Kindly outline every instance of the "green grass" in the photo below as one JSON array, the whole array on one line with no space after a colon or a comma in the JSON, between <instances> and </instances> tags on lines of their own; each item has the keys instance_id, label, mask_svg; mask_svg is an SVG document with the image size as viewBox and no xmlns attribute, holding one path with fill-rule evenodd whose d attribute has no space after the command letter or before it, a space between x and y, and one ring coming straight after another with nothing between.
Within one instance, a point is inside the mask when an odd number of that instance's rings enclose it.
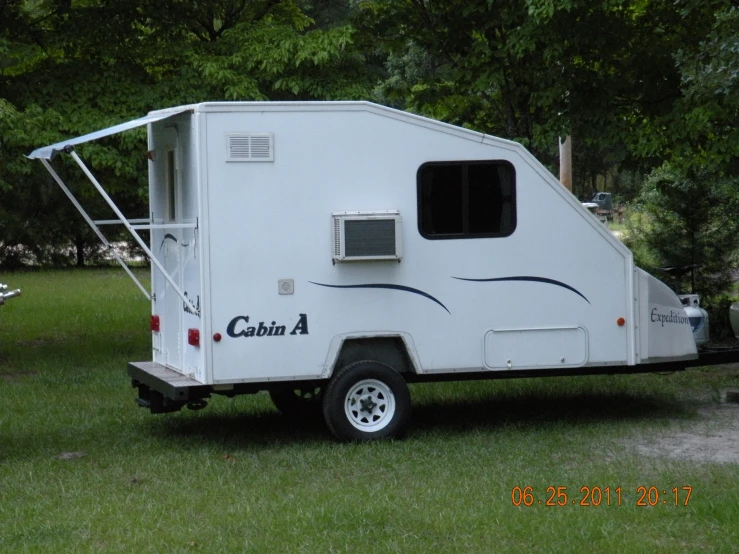
<instances>
[{"instance_id":1,"label":"green grass","mask_svg":"<svg viewBox=\"0 0 739 554\"><path fill-rule=\"evenodd\" d=\"M419 385L410 388L414 403L413 425L404 441L358 445L335 443L321 422L293 422L277 413L265 395L214 399L206 410L154 416L134 405L135 393L124 374L127 361L149 359L148 304L122 271L96 270L4 274L0 280L24 291L0 310L0 552L338 552L360 550L375 552L487 552L500 551L627 552L733 552L739 543L739 472L736 464L700 463L639 455L633 444L693 426L700 418L698 410L718 403L721 390L739 386L736 370L697 370L666 376L651 375L557 378ZM513 487L532 486L538 500L546 501L547 486L566 486L569 498L578 500L583 486L622 487L622 505L543 507L514 507L510 498ZM636 507L637 486L669 488L690 485L693 490L689 506ZM84 452L84 456L69 461L56 458L62 452Z\"/></svg>"}]
</instances>

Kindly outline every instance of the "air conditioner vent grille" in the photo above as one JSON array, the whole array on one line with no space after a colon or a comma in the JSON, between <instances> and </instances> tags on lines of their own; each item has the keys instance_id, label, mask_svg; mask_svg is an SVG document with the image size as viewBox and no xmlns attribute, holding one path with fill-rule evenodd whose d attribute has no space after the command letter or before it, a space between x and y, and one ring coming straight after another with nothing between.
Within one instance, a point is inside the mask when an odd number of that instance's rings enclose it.
<instances>
[{"instance_id":1,"label":"air conditioner vent grille","mask_svg":"<svg viewBox=\"0 0 739 554\"><path fill-rule=\"evenodd\" d=\"M374 220L346 220L345 225L345 256L350 257L389 256L395 256L395 221L391 219L376 219Z\"/></svg>"}]
</instances>

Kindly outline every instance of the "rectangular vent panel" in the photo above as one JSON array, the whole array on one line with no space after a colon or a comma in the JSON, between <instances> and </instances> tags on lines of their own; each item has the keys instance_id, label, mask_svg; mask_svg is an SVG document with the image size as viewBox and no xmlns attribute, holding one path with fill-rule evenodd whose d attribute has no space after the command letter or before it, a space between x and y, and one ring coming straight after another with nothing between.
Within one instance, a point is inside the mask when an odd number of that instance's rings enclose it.
<instances>
[{"instance_id":1,"label":"rectangular vent panel","mask_svg":"<svg viewBox=\"0 0 739 554\"><path fill-rule=\"evenodd\" d=\"M274 133L234 133L227 135L227 143L226 162L270 162L274 161Z\"/></svg>"}]
</instances>

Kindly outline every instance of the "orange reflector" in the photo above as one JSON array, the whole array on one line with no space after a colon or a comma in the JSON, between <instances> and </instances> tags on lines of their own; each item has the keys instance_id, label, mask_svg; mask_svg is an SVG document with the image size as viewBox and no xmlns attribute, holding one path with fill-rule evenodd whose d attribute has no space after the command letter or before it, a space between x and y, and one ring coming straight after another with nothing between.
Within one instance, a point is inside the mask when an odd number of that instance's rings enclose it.
<instances>
[{"instance_id":1,"label":"orange reflector","mask_svg":"<svg viewBox=\"0 0 739 554\"><path fill-rule=\"evenodd\" d=\"M193 346L200 347L200 334L198 329L190 328L188 331L188 344Z\"/></svg>"},{"instance_id":2,"label":"orange reflector","mask_svg":"<svg viewBox=\"0 0 739 554\"><path fill-rule=\"evenodd\" d=\"M619 326L624 326L625 324L625 320L623 317L619 317L617 320L618 327Z\"/></svg>"},{"instance_id":3,"label":"orange reflector","mask_svg":"<svg viewBox=\"0 0 739 554\"><path fill-rule=\"evenodd\" d=\"M151 315L150 322L150 330L153 332L160 332L160 319L158 315Z\"/></svg>"}]
</instances>

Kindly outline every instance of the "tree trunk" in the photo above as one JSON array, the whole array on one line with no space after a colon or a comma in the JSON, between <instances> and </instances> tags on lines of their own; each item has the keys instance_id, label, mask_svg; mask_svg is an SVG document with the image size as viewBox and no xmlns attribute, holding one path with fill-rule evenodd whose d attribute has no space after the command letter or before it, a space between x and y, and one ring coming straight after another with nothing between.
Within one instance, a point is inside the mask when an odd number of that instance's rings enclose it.
<instances>
[{"instance_id":1,"label":"tree trunk","mask_svg":"<svg viewBox=\"0 0 739 554\"><path fill-rule=\"evenodd\" d=\"M566 136L563 142L560 138L559 148L560 156L560 181L571 193L572 189L572 145L571 136Z\"/></svg>"}]
</instances>

